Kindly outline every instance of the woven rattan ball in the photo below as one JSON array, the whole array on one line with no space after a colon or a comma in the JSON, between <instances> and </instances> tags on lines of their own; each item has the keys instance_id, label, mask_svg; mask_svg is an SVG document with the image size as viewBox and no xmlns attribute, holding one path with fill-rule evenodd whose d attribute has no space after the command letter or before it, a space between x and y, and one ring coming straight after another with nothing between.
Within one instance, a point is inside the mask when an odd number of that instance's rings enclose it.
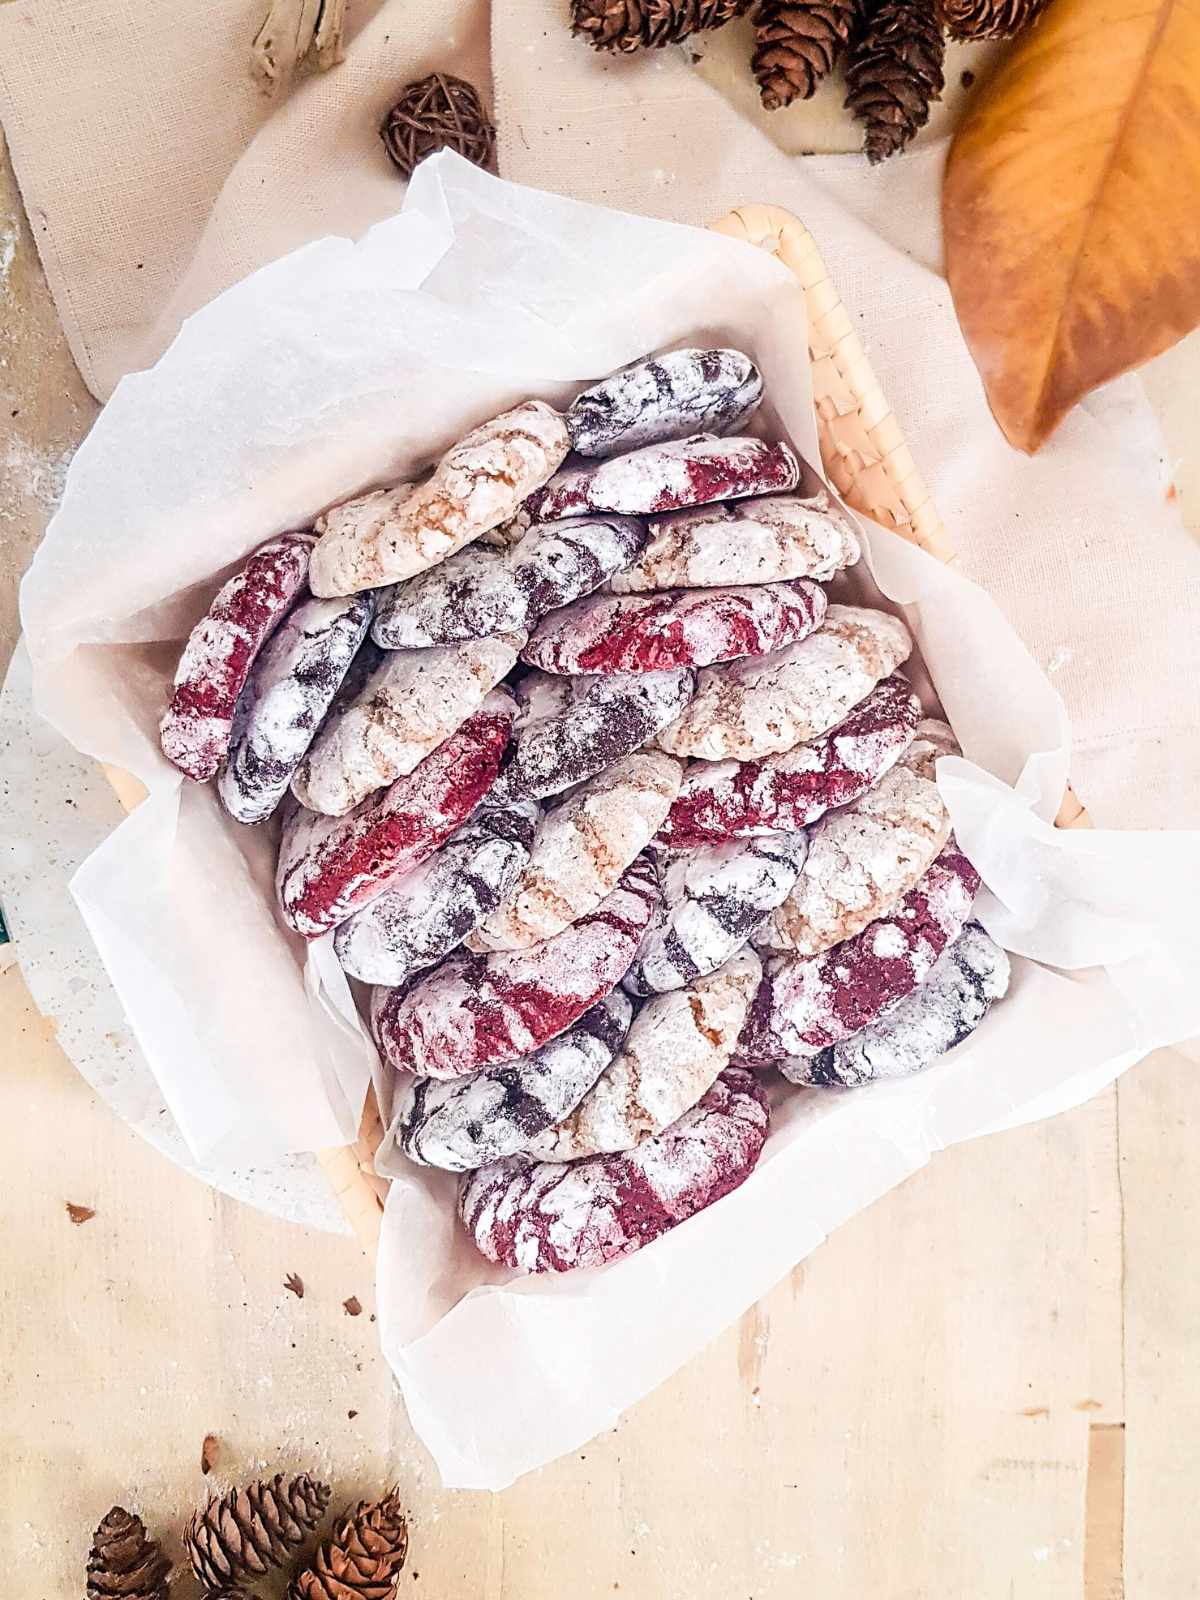
<instances>
[{"instance_id":1,"label":"woven rattan ball","mask_svg":"<svg viewBox=\"0 0 1200 1600\"><path fill-rule=\"evenodd\" d=\"M429 155L449 147L484 169L493 166L496 132L473 85L459 78L436 72L408 86L385 119L380 131L388 156L405 177L410 177L418 164Z\"/></svg>"}]
</instances>

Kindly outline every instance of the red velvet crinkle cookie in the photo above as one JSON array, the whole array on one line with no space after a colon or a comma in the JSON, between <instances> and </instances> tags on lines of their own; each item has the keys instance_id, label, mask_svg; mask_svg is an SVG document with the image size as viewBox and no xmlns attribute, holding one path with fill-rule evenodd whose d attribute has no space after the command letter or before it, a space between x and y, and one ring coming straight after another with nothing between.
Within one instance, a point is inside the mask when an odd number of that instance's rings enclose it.
<instances>
[{"instance_id":1,"label":"red velvet crinkle cookie","mask_svg":"<svg viewBox=\"0 0 1200 1600\"><path fill-rule=\"evenodd\" d=\"M589 512L612 511L635 515L648 515L711 502L793 489L800 478L797 458L786 443L771 445L752 437L719 438L704 434L664 444L654 445L593 465L563 469L527 503L539 522Z\"/></svg>"},{"instance_id":2,"label":"red velvet crinkle cookie","mask_svg":"<svg viewBox=\"0 0 1200 1600\"><path fill-rule=\"evenodd\" d=\"M384 593L372 632L377 643L387 649L408 650L528 630L548 612L587 595L632 560L647 540L646 526L634 518L608 514L565 519L537 526L508 549L492 548L477 542L430 570Z\"/></svg>"},{"instance_id":3,"label":"red velvet crinkle cookie","mask_svg":"<svg viewBox=\"0 0 1200 1600\"><path fill-rule=\"evenodd\" d=\"M762 377L751 359L738 350L684 348L641 360L582 391L567 410L566 419L573 450L588 457L607 457L650 444L683 438L702 430L720 434L731 433L745 422L763 397Z\"/></svg>"},{"instance_id":4,"label":"red velvet crinkle cookie","mask_svg":"<svg viewBox=\"0 0 1200 1600\"><path fill-rule=\"evenodd\" d=\"M292 807L285 816L277 872L277 890L285 921L305 938L316 938L351 916L433 853L458 828L492 786L511 732L516 705L506 691L495 691L482 707L412 772L341 819Z\"/></svg>"},{"instance_id":5,"label":"red velvet crinkle cookie","mask_svg":"<svg viewBox=\"0 0 1200 1600\"><path fill-rule=\"evenodd\" d=\"M854 522L824 489L813 495L780 494L676 511L651 519L649 539L637 559L609 581L613 594L791 580L806 577L825 582L860 558L860 546Z\"/></svg>"},{"instance_id":6,"label":"red velvet crinkle cookie","mask_svg":"<svg viewBox=\"0 0 1200 1600\"><path fill-rule=\"evenodd\" d=\"M524 662L555 674L662 671L682 667L701 667L738 658L760 656L799 641L822 623L827 605L824 591L806 579L794 583L665 593L643 596L592 595L544 618L520 654Z\"/></svg>"},{"instance_id":7,"label":"red velvet crinkle cookie","mask_svg":"<svg viewBox=\"0 0 1200 1600\"><path fill-rule=\"evenodd\" d=\"M542 1163L531 1166L518 1157L486 1167L460 1181L459 1212L478 1249L491 1261L531 1272L559 1271L598 1266L634 1252L738 1187L756 1166L766 1138L769 1116L765 1092L751 1073L728 1067L694 1108L658 1136L625 1153L597 1156L574 1163Z\"/></svg>"},{"instance_id":8,"label":"red velvet crinkle cookie","mask_svg":"<svg viewBox=\"0 0 1200 1600\"><path fill-rule=\"evenodd\" d=\"M208 610L191 633L176 669L173 695L160 724L162 752L182 773L198 782L214 777L229 747L236 705L258 653L299 595L307 577L315 536L308 532L288 532L262 546L218 592Z\"/></svg>"},{"instance_id":9,"label":"red velvet crinkle cookie","mask_svg":"<svg viewBox=\"0 0 1200 1600\"><path fill-rule=\"evenodd\" d=\"M896 674L883 680L842 722L826 733L783 753L752 761L693 762L686 770L680 791L657 838L657 843L677 849L777 831L787 832L806 827L832 808L847 805L872 787L904 753L914 735L922 711L918 698L903 678Z\"/></svg>"},{"instance_id":10,"label":"red velvet crinkle cookie","mask_svg":"<svg viewBox=\"0 0 1200 1600\"><path fill-rule=\"evenodd\" d=\"M516 686L523 706L514 753L501 780L502 792L548 797L589 779L644 745L679 714L692 694L696 677L688 668L655 673L587 675L569 678L532 673Z\"/></svg>"},{"instance_id":11,"label":"red velvet crinkle cookie","mask_svg":"<svg viewBox=\"0 0 1200 1600\"><path fill-rule=\"evenodd\" d=\"M359 650L372 616L375 595L369 593L331 600L307 599L294 608L262 650L239 701L229 753L218 783L219 800L229 815L243 824L260 824L275 812L332 703L343 694L365 653Z\"/></svg>"},{"instance_id":12,"label":"red velvet crinkle cookie","mask_svg":"<svg viewBox=\"0 0 1200 1600\"><path fill-rule=\"evenodd\" d=\"M765 962L763 980L738 1047L738 1059L757 1064L814 1054L868 1027L906 997L925 979L946 945L961 933L980 885L980 876L951 839L924 877L887 916L876 920L855 936L814 957L779 956Z\"/></svg>"},{"instance_id":13,"label":"red velvet crinkle cookie","mask_svg":"<svg viewBox=\"0 0 1200 1600\"><path fill-rule=\"evenodd\" d=\"M651 865L641 858L624 873L616 888L594 910L551 939L529 949L480 955L459 951L405 989L375 989L372 999L372 1026L383 1054L392 1065L428 1077L454 1078L527 1054L572 1026L593 1004L617 985L628 967L658 900L658 888Z\"/></svg>"},{"instance_id":14,"label":"red velvet crinkle cookie","mask_svg":"<svg viewBox=\"0 0 1200 1600\"><path fill-rule=\"evenodd\" d=\"M391 986L402 984L414 973L434 964L462 942L514 889L528 861L540 808L537 802L527 798L492 807L485 800L475 813L440 849L336 929L334 949L345 972L365 982Z\"/></svg>"}]
</instances>

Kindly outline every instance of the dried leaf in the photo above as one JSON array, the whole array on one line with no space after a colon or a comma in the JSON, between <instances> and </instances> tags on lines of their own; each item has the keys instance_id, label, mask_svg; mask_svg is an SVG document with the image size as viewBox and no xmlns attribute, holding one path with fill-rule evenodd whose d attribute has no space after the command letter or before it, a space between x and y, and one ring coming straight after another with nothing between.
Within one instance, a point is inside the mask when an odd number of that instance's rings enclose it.
<instances>
[{"instance_id":1,"label":"dried leaf","mask_svg":"<svg viewBox=\"0 0 1200 1600\"><path fill-rule=\"evenodd\" d=\"M1054 0L1041 21L1006 55L993 79L970 100L947 164L943 201L947 272L961 326L984 382L993 413L1012 444L1036 451L1075 403L1090 390L1163 351L1200 323L1200 12L1194 0Z\"/></svg>"},{"instance_id":2,"label":"dried leaf","mask_svg":"<svg viewBox=\"0 0 1200 1600\"><path fill-rule=\"evenodd\" d=\"M79 1226L91 1220L96 1214L94 1209L86 1206L66 1201L66 1210L70 1220L74 1225Z\"/></svg>"},{"instance_id":3,"label":"dried leaf","mask_svg":"<svg viewBox=\"0 0 1200 1600\"><path fill-rule=\"evenodd\" d=\"M200 1463L202 1474L207 1475L218 1465L220 1454L220 1442L217 1436L213 1434L206 1434L203 1440Z\"/></svg>"},{"instance_id":4,"label":"dried leaf","mask_svg":"<svg viewBox=\"0 0 1200 1600\"><path fill-rule=\"evenodd\" d=\"M352 1295L342 1303L345 1311L349 1316L356 1317L360 1315L363 1309L361 1304L357 1297Z\"/></svg>"},{"instance_id":5,"label":"dried leaf","mask_svg":"<svg viewBox=\"0 0 1200 1600\"><path fill-rule=\"evenodd\" d=\"M284 1282L285 1288L292 1292L297 1298L303 1299L305 1290L302 1278L297 1273L289 1273Z\"/></svg>"}]
</instances>

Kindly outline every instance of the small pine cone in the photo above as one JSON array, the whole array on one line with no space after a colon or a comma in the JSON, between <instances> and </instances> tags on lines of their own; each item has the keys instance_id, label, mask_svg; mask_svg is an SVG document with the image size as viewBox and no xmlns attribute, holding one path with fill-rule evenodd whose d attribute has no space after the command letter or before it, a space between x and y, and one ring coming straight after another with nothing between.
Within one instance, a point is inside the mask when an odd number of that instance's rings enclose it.
<instances>
[{"instance_id":1,"label":"small pine cone","mask_svg":"<svg viewBox=\"0 0 1200 1600\"><path fill-rule=\"evenodd\" d=\"M873 165L903 149L928 119L930 103L940 97L944 84L942 67L945 45L941 23L928 0L881 0L854 42L845 74L849 91L845 104L866 127L864 150Z\"/></svg>"},{"instance_id":2,"label":"small pine cone","mask_svg":"<svg viewBox=\"0 0 1200 1600\"><path fill-rule=\"evenodd\" d=\"M648 47L659 47L678 42L695 32L719 27L749 9L754 0L571 0L571 26L574 33L584 36L596 49L629 52Z\"/></svg>"},{"instance_id":3,"label":"small pine cone","mask_svg":"<svg viewBox=\"0 0 1200 1600\"><path fill-rule=\"evenodd\" d=\"M288 1600L392 1600L407 1553L409 1533L396 1488L376 1503L361 1502L338 1521L330 1537L321 1544L311 1562L294 1576L288 1590Z\"/></svg>"},{"instance_id":4,"label":"small pine cone","mask_svg":"<svg viewBox=\"0 0 1200 1600\"><path fill-rule=\"evenodd\" d=\"M780 109L798 98L807 100L830 71L847 43L859 13L859 0L763 0L755 15L756 45L751 65L760 86L763 105L769 110Z\"/></svg>"},{"instance_id":5,"label":"small pine cone","mask_svg":"<svg viewBox=\"0 0 1200 1600\"><path fill-rule=\"evenodd\" d=\"M142 1519L115 1505L96 1529L87 1565L87 1600L167 1600L170 1565L157 1542L148 1538Z\"/></svg>"},{"instance_id":6,"label":"small pine cone","mask_svg":"<svg viewBox=\"0 0 1200 1600\"><path fill-rule=\"evenodd\" d=\"M1039 17L1047 0L940 0L941 19L952 38L968 40L1009 38L1022 31Z\"/></svg>"},{"instance_id":7,"label":"small pine cone","mask_svg":"<svg viewBox=\"0 0 1200 1600\"><path fill-rule=\"evenodd\" d=\"M194 1572L206 1589L220 1591L242 1576L260 1576L288 1559L320 1521L330 1500L330 1488L303 1473L286 1483L281 1473L268 1482L260 1481L211 1500L207 1506L193 1515L183 1540Z\"/></svg>"}]
</instances>

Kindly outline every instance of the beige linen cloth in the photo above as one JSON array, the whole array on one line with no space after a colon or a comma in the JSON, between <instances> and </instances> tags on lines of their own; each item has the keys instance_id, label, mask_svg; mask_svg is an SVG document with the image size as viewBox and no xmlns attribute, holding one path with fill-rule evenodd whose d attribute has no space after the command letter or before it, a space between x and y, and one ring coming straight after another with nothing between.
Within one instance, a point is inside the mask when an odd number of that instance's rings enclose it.
<instances>
[{"instance_id":1,"label":"beige linen cloth","mask_svg":"<svg viewBox=\"0 0 1200 1600\"><path fill-rule=\"evenodd\" d=\"M611 62L570 37L563 0L470 0L352 0L347 61L329 74L304 80L280 106L264 102L248 78L246 56L264 1L0 0L0 113L33 228L71 347L90 388L105 398L123 374L154 361L189 312L262 263L325 233L356 235L400 206L404 193L375 130L402 84L435 68L461 73L494 98L503 176L591 201L701 224L746 201L769 200L800 213L817 239L970 573L993 592L1065 696L1075 729L1075 784L1098 822L1140 827L1200 825L1200 718L1194 688L1200 677L1200 557L1166 500L1160 440L1136 380L1123 380L1078 409L1034 460L1010 451L991 419L941 277L938 190L945 145L938 142L874 171L858 157L785 157L693 72L682 49Z\"/></svg>"}]
</instances>

